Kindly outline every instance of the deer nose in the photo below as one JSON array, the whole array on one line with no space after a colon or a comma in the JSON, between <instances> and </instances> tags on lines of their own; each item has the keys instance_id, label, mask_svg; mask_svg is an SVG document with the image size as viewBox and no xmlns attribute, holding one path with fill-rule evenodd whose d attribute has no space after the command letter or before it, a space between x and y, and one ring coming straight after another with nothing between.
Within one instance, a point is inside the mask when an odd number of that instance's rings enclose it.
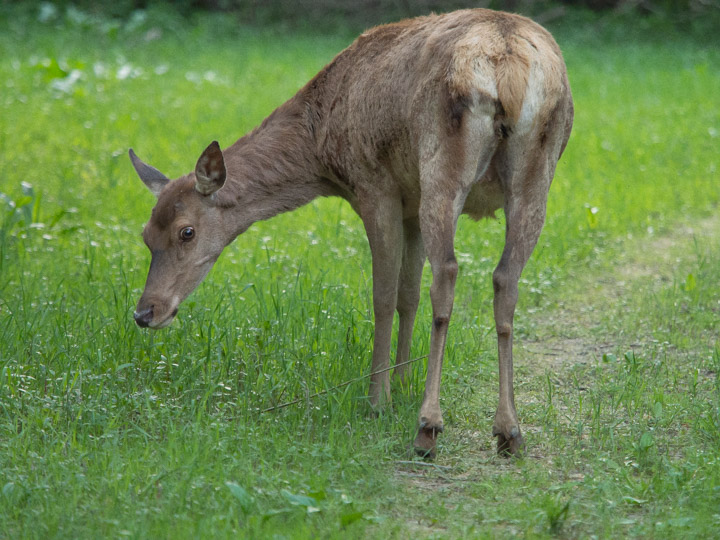
<instances>
[{"instance_id":1,"label":"deer nose","mask_svg":"<svg viewBox=\"0 0 720 540\"><path fill-rule=\"evenodd\" d=\"M153 318L153 306L139 312L135 311L133 315L137 325L144 328L148 327Z\"/></svg>"}]
</instances>

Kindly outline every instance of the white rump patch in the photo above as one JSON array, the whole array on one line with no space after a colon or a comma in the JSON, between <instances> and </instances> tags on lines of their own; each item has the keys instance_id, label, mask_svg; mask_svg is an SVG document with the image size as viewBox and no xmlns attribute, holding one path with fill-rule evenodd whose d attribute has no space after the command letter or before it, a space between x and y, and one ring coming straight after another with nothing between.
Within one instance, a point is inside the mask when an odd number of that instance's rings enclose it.
<instances>
[{"instance_id":1,"label":"white rump patch","mask_svg":"<svg viewBox=\"0 0 720 540\"><path fill-rule=\"evenodd\" d=\"M519 118L514 129L514 133L520 135L528 133L532 128L536 119L546 100L545 83L545 75L540 65L537 61L532 61L530 68L527 86Z\"/></svg>"}]
</instances>

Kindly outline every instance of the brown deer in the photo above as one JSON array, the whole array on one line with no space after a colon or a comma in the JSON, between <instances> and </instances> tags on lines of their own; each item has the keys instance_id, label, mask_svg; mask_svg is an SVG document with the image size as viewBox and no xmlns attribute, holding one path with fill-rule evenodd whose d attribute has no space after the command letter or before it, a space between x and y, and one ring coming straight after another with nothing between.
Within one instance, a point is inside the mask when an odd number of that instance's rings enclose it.
<instances>
[{"instance_id":1,"label":"brown deer","mask_svg":"<svg viewBox=\"0 0 720 540\"><path fill-rule=\"evenodd\" d=\"M260 126L223 151L215 141L203 151L193 172L172 181L129 151L136 172L158 200L142 235L152 255L147 282L134 316L138 325L157 329L171 324L180 304L205 277L226 245L256 222L299 207L322 195L344 197L361 218L371 247L375 328L371 372L389 367L393 313L400 315L396 366L408 360L425 256L429 259L433 278L430 292L433 314L426 384L414 446L421 455L434 456L437 436L444 429L439 397L442 364L458 269L453 247L457 221L462 212L477 220L503 207L506 218L506 244L492 278L499 361L499 401L492 430L500 454L518 454L524 445L514 404L512 350L513 317L518 295L518 280L543 228L548 192L557 163L568 141L573 121L573 104L562 53L549 33L528 18L479 8L411 19L370 29L339 54L292 98L272 113ZM388 370L371 376L369 395L372 407L381 407L391 399ZM394 376L403 378L406 366L397 366Z\"/></svg>"}]
</instances>

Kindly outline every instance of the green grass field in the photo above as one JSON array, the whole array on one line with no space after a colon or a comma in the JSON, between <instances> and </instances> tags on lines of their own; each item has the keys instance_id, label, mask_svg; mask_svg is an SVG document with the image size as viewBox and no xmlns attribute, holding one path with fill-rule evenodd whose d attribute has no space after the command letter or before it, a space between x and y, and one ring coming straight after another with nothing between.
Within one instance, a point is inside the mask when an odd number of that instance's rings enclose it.
<instances>
[{"instance_id":1,"label":"green grass field","mask_svg":"<svg viewBox=\"0 0 720 540\"><path fill-rule=\"evenodd\" d=\"M594 26L586 16L553 27L566 58L576 105L574 132L551 189L546 229L523 276L516 326L516 397L527 444L527 456L516 461L496 457L490 431L497 398L496 352L490 277L503 245L503 220L459 223L456 247L461 269L443 376L444 432L435 463L415 462L408 456L424 382L424 363L414 363L408 387L395 389L393 409L376 418L369 414L366 381L311 399L305 397L369 372L372 335L370 258L362 226L347 204L330 198L256 225L229 247L203 285L181 307L177 322L155 334L136 328L131 314L143 286L150 257L139 235L155 200L131 170L128 147L173 178L190 171L204 146L216 138L226 147L288 98L355 37L348 31L319 36L299 29L235 27L227 17L199 16L187 21L167 10L118 22L75 12L44 17L7 6L0 9L0 471L0 538L420 537L711 537L720 535L720 220L717 216L720 200L720 51L710 42L650 28L629 39L627 21ZM426 286L416 324L413 358L427 353L431 316ZM299 398L300 404L267 413L261 410Z\"/></svg>"}]
</instances>

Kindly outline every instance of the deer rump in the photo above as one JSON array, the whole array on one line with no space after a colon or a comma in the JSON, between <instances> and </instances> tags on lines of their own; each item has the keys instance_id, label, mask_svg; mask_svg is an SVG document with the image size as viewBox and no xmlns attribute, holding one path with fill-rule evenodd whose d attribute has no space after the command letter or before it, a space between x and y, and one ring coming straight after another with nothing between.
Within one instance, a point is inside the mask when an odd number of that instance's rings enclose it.
<instances>
[{"instance_id":1,"label":"deer rump","mask_svg":"<svg viewBox=\"0 0 720 540\"><path fill-rule=\"evenodd\" d=\"M493 275L495 320L498 337L499 399L493 427L500 454L518 454L524 446L514 402L512 379L512 328L520 274L534 248L544 222L547 196L557 163L567 143L572 126L573 104L564 63L558 46L548 32L525 17L480 9L411 19L373 29L361 35L292 98L271 114L260 126L223 151L215 141L201 155L193 172L173 181L129 152L137 173L159 200L142 235L152 254L147 283L134 316L139 325L160 328L171 323L181 303L203 279L224 248L253 223L302 206L320 195L345 197L363 221L372 253L375 328L369 403L379 409L390 402L389 362L393 316L398 311L399 329L394 377L405 377L424 261L429 260L433 276L430 292L433 311L427 379L414 447L424 456L435 456L437 435L444 429L439 400L442 363L458 271L453 244L458 217L463 212L478 220L503 207L506 218L506 245Z\"/></svg>"}]
</instances>

